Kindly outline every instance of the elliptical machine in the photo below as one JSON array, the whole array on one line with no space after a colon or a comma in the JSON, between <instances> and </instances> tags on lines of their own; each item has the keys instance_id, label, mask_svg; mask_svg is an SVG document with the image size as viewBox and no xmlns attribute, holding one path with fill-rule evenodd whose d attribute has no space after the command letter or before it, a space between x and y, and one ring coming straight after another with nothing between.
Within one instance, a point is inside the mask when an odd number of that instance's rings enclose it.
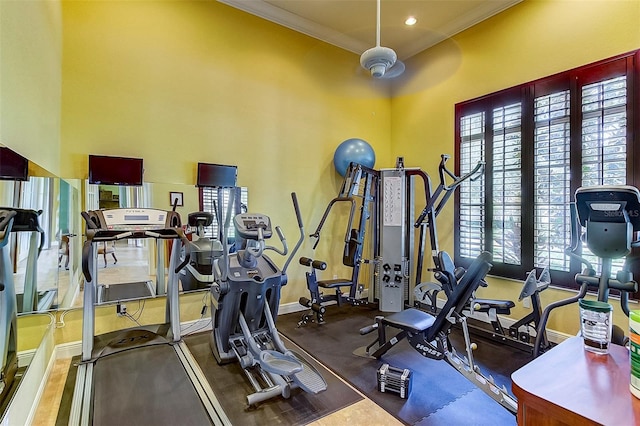
<instances>
[{"instance_id":1,"label":"elliptical machine","mask_svg":"<svg viewBox=\"0 0 640 426\"><path fill-rule=\"evenodd\" d=\"M638 292L638 284L631 273L629 255L634 247L640 246L637 235L640 230L640 191L633 186L619 185L604 185L600 186L578 188L575 193L575 202L571 204L571 247L566 251L569 255L586 266L582 273L576 274L575 281L580 287L579 292L573 297L557 301L547 306L543 312L538 328L533 354L535 358L545 349L541 340L551 311L556 308L577 302L586 295L589 288L597 289L597 301L608 302L610 289L618 290L620 294L620 306L625 315L629 316L629 293ZM600 272L598 275L592 264L581 253L581 241L601 262ZM623 331L614 326L613 343L625 345L626 340ZM612 262L617 259L624 259L624 267L612 277Z\"/></svg>"},{"instance_id":2,"label":"elliptical machine","mask_svg":"<svg viewBox=\"0 0 640 426\"><path fill-rule=\"evenodd\" d=\"M17 211L0 209L0 353L2 357L2 369L0 373L0 404L4 405L4 401L8 394L18 368L17 353L17 306L9 244L12 226Z\"/></svg>"},{"instance_id":3,"label":"elliptical machine","mask_svg":"<svg viewBox=\"0 0 640 426\"><path fill-rule=\"evenodd\" d=\"M263 214L242 213L233 218L236 236L246 240L246 247L230 256L224 246L222 267L216 262L217 282L211 285L212 329L210 344L213 354L219 364L238 361L255 391L247 396L247 401L250 406L277 396L288 398L295 387L314 394L326 390L327 384L318 371L303 358L286 348L280 338L275 324L280 298L281 287L287 284L286 269L304 239L303 225L295 193L291 193L300 231L300 237L281 271L271 259L262 253L267 250L272 250L281 255L287 255L288 251L286 240L279 226L275 228L283 246L283 251L264 242L273 235L270 218ZM231 211L230 207L226 214L225 235L229 226ZM225 236L223 246L227 240Z\"/></svg>"}]
</instances>

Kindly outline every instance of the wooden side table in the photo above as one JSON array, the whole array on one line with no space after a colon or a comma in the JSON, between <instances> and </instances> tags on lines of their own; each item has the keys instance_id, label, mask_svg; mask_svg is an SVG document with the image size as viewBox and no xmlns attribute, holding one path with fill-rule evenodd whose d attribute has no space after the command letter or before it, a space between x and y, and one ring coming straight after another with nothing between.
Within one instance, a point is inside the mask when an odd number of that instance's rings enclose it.
<instances>
[{"instance_id":1,"label":"wooden side table","mask_svg":"<svg viewBox=\"0 0 640 426\"><path fill-rule=\"evenodd\" d=\"M629 390L630 380L630 368L629 353L626 347L611 344L608 355L597 355L583 350L582 337L572 337L513 373L512 377L512 389L518 400L518 425L593 425L597 424L612 425L640 425L640 400L635 398Z\"/></svg>"}]
</instances>

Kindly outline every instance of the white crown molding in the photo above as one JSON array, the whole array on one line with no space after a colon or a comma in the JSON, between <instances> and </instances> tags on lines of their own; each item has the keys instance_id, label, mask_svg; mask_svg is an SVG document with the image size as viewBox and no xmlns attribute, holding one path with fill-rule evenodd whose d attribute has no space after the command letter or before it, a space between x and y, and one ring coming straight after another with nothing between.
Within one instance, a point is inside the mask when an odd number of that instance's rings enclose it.
<instances>
[{"instance_id":1,"label":"white crown molding","mask_svg":"<svg viewBox=\"0 0 640 426\"><path fill-rule=\"evenodd\" d=\"M274 6L262 0L217 0L220 2L267 20L328 43L346 50L359 54L371 46L346 35L339 33L324 26L280 8Z\"/></svg>"}]
</instances>

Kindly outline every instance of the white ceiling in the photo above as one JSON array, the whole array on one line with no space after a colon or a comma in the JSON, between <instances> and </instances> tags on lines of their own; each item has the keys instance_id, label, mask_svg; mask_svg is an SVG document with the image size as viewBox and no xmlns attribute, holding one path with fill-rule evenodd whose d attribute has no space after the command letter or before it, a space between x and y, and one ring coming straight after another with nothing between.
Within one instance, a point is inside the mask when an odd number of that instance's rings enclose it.
<instances>
[{"instance_id":1,"label":"white ceiling","mask_svg":"<svg viewBox=\"0 0 640 426\"><path fill-rule=\"evenodd\" d=\"M398 53L398 58L404 60L522 1L514 0L381 0L381 45L394 49ZM359 54L376 44L376 0L217 0L223 3L353 52ZM414 26L409 27L403 23L409 15L416 17L418 21Z\"/></svg>"}]
</instances>

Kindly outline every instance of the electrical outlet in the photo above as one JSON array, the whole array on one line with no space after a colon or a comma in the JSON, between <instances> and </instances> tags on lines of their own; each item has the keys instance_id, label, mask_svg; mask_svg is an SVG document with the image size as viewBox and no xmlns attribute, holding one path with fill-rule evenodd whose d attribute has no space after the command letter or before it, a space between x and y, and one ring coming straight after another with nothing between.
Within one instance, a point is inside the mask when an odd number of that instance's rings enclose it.
<instances>
[{"instance_id":1,"label":"electrical outlet","mask_svg":"<svg viewBox=\"0 0 640 426\"><path fill-rule=\"evenodd\" d=\"M125 304L120 304L120 302L117 306L116 311L118 316L125 316L127 312Z\"/></svg>"},{"instance_id":2,"label":"electrical outlet","mask_svg":"<svg viewBox=\"0 0 640 426\"><path fill-rule=\"evenodd\" d=\"M336 279L338 279L338 275L336 274L334 274L333 277L334 281Z\"/></svg>"},{"instance_id":3,"label":"electrical outlet","mask_svg":"<svg viewBox=\"0 0 640 426\"><path fill-rule=\"evenodd\" d=\"M530 298L526 297L528 298L526 298L522 300L522 304L524 308L530 308L531 306Z\"/></svg>"}]
</instances>

